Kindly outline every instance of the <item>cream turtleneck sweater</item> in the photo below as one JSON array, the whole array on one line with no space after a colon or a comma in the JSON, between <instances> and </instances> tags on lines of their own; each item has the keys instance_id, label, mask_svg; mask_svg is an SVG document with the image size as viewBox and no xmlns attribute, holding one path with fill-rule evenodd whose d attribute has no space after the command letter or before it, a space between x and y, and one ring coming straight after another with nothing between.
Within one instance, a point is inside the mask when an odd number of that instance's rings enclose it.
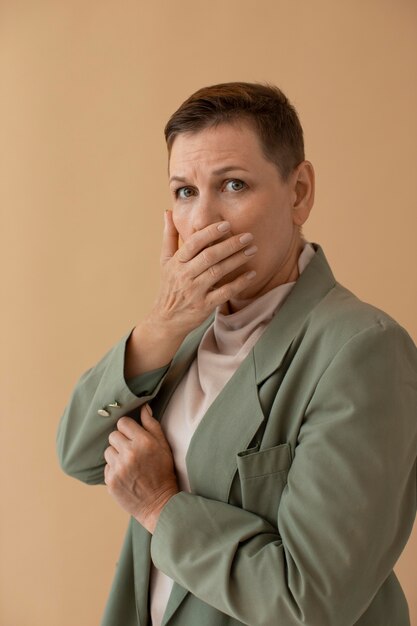
<instances>
[{"instance_id":1,"label":"cream turtleneck sweater","mask_svg":"<svg viewBox=\"0 0 417 626\"><path fill-rule=\"evenodd\" d=\"M244 300L235 299L231 300L234 312L230 314L227 302L216 309L214 321L206 331L199 345L196 357L186 374L177 387L165 411L161 424L172 450L180 489L190 492L186 463L186 456L191 439L198 425L209 407L255 344L294 286L295 281L278 286L256 299ZM174 581L152 565L150 584L150 595L152 626L160 626L172 587ZM298 259L298 266L300 275L315 254L312 244L306 243Z\"/></svg>"}]
</instances>

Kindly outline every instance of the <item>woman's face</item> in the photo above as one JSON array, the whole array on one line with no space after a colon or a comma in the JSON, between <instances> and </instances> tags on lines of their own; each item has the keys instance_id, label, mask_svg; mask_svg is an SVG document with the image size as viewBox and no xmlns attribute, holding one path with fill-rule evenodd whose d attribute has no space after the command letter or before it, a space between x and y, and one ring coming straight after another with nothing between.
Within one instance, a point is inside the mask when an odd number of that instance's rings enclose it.
<instances>
[{"instance_id":1,"label":"woman's face","mask_svg":"<svg viewBox=\"0 0 417 626\"><path fill-rule=\"evenodd\" d=\"M254 269L258 273L248 288L240 294L240 298L250 298L265 292L287 280L288 258L295 253L297 259L300 249L299 226L307 219L308 213L298 210L300 195L304 192L299 183L296 170L284 183L276 166L264 157L257 134L247 122L237 124L224 124L194 133L181 133L173 141L169 165L172 200L173 221L184 243L195 232L214 222L225 220L231 224L231 234L252 233L259 252L242 267L227 275L221 282L228 282L243 272Z\"/></svg>"}]
</instances>

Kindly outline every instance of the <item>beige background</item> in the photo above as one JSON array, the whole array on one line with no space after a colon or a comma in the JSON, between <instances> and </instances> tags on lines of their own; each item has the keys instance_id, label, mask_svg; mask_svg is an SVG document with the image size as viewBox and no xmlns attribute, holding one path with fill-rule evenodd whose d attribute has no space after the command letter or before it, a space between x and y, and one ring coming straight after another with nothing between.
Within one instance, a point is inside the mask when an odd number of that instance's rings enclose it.
<instances>
[{"instance_id":1,"label":"beige background","mask_svg":"<svg viewBox=\"0 0 417 626\"><path fill-rule=\"evenodd\" d=\"M1 256L1 410L0 622L1 626L94 626L99 622L128 518L100 487L88 487L63 475L57 464L54 445L57 422L79 375L94 363L145 313L156 292L162 212L167 207L166 160L162 130L167 117L191 92L203 85L231 80L270 81L282 86L297 107L305 130L307 155L317 169L316 207L305 232L310 240L321 242L339 280L362 297L392 314L417 339L416 245L417 7L415 0L287 0L212 0L208 1L72 0L66 1L2 0L0 4ZM396 567L410 604L413 626L417 626L416 551L417 527Z\"/></svg>"}]
</instances>

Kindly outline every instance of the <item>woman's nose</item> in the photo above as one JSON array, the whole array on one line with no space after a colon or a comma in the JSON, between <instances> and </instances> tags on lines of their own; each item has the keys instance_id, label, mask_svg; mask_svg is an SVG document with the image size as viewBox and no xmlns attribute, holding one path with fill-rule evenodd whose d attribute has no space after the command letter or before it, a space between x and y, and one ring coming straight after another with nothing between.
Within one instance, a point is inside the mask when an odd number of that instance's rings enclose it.
<instances>
[{"instance_id":1,"label":"woman's nose","mask_svg":"<svg viewBox=\"0 0 417 626\"><path fill-rule=\"evenodd\" d=\"M220 204L211 196L204 197L200 195L194 205L193 210L193 227L194 231L200 230L213 223L224 220Z\"/></svg>"}]
</instances>

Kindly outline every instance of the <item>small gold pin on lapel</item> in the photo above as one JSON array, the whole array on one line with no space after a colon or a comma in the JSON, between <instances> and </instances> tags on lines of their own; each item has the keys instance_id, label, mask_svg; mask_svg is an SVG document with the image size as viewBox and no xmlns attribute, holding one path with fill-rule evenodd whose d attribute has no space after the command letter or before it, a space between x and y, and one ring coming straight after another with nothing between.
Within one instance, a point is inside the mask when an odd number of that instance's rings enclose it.
<instances>
[{"instance_id":1,"label":"small gold pin on lapel","mask_svg":"<svg viewBox=\"0 0 417 626\"><path fill-rule=\"evenodd\" d=\"M109 406L107 407L118 408L122 406L115 400L114 402L110 403L106 406Z\"/></svg>"},{"instance_id":2,"label":"small gold pin on lapel","mask_svg":"<svg viewBox=\"0 0 417 626\"><path fill-rule=\"evenodd\" d=\"M101 416L105 417L109 417L110 415L110 413L105 409L100 409L96 412Z\"/></svg>"}]
</instances>

